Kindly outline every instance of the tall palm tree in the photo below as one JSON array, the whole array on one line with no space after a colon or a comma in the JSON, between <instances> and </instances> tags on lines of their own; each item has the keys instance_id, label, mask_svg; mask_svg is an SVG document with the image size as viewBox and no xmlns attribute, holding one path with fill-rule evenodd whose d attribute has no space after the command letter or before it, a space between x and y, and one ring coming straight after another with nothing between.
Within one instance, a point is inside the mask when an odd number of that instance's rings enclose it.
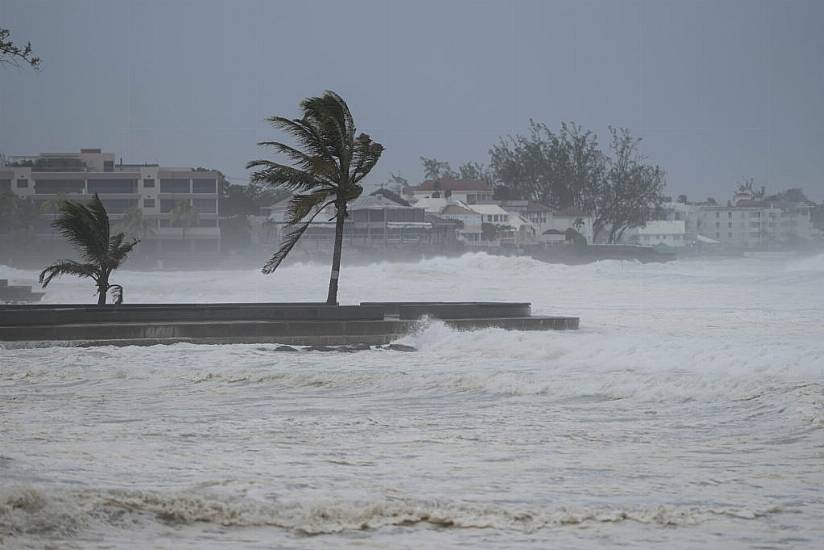
<instances>
[{"instance_id":1,"label":"tall palm tree","mask_svg":"<svg viewBox=\"0 0 824 550\"><path fill-rule=\"evenodd\" d=\"M71 201L65 201L60 205L58 217L52 224L59 233L80 250L83 262L62 259L47 267L40 273L39 281L44 289L56 276L74 275L93 279L97 287L98 305L105 305L107 292L113 285L109 285L109 278L112 272L119 267L129 253L139 241L135 240L126 243L124 233L111 234L109 218L102 202L96 193L93 199L87 204Z\"/></svg>"},{"instance_id":2,"label":"tall palm tree","mask_svg":"<svg viewBox=\"0 0 824 550\"><path fill-rule=\"evenodd\" d=\"M359 183L377 163L383 151L383 146L362 133L357 136L353 118L345 101L333 91L327 91L320 97L309 97L301 102L302 118L296 119L274 116L267 120L275 127L284 131L295 139L299 148L274 141L261 142L257 145L269 146L290 159L292 166L265 160L257 160L247 163L247 169L257 169L252 175L252 181L269 184L294 193L289 203L287 229L280 247L262 269L265 274L275 271L292 249L317 215L329 206L335 207L335 240L327 303L336 304L342 249L344 221L347 216L347 205L364 191Z\"/></svg>"}]
</instances>

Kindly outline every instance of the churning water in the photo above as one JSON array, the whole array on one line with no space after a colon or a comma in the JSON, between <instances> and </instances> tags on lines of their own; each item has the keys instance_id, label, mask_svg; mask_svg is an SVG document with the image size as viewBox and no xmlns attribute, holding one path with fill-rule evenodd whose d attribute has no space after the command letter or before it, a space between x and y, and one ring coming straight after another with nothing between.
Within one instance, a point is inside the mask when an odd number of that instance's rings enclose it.
<instances>
[{"instance_id":1,"label":"churning water","mask_svg":"<svg viewBox=\"0 0 824 550\"><path fill-rule=\"evenodd\" d=\"M273 345L0 349L0 547L306 548L612 548L616 546L690 548L822 548L824 530L824 256L800 260L763 257L648 265L614 261L572 268L479 254L410 264L378 264L344 269L341 302L389 300L530 300L536 313L581 315L580 332L456 332L434 321L404 340L420 349L414 353L373 350L354 353L276 352ZM128 301L262 301L317 300L325 297L327 266L293 265L270 277L254 272L118 273ZM47 301L94 301L88 281L63 279L48 290ZM35 274L0 267L0 278L33 279Z\"/></svg>"}]
</instances>

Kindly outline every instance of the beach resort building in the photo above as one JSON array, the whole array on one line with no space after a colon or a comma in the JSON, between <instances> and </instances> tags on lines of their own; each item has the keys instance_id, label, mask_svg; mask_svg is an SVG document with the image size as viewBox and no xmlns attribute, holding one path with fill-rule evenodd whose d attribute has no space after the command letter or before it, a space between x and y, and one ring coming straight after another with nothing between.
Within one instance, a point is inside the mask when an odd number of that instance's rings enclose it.
<instances>
[{"instance_id":1,"label":"beach resort building","mask_svg":"<svg viewBox=\"0 0 824 550\"><path fill-rule=\"evenodd\" d=\"M53 205L61 199L86 201L98 194L115 226L131 210L139 211L151 226L143 238L140 249L141 254L153 251L172 253L187 251L218 251L220 242L220 230L218 226L220 173L211 169L165 167L154 164L132 164L114 163L114 154L95 149L81 149L79 153L45 153L24 157L6 157L0 165L0 193L9 192L23 198L29 198L39 205L44 217L36 232L42 237L55 237L49 223L55 218ZM171 212L181 202L190 204L198 215L189 217L185 224L178 222Z\"/></svg>"}]
</instances>

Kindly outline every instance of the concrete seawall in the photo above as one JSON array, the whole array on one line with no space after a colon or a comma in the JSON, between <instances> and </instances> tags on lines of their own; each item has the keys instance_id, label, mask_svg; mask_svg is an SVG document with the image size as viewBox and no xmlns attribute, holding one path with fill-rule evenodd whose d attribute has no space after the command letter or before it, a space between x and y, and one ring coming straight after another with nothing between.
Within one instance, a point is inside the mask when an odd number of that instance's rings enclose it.
<instances>
[{"instance_id":1,"label":"concrete seawall","mask_svg":"<svg viewBox=\"0 0 824 550\"><path fill-rule=\"evenodd\" d=\"M145 345L182 342L207 343L276 343L302 345L386 344L416 330L422 317L436 318L461 331L493 327L511 330L575 330L580 322L577 317L549 317L531 316L529 303L454 303L392 302L342 306L319 304L151 304L100 307L81 305L0 306L0 342L18 345Z\"/></svg>"}]
</instances>

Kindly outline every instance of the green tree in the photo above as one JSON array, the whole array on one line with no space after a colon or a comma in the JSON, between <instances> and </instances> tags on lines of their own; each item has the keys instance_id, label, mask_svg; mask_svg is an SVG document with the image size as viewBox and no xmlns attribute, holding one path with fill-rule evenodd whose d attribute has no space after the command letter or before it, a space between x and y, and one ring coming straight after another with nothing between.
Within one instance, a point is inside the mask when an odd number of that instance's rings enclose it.
<instances>
[{"instance_id":1,"label":"green tree","mask_svg":"<svg viewBox=\"0 0 824 550\"><path fill-rule=\"evenodd\" d=\"M593 132L584 130L573 122L562 124L559 132L555 133L547 125L530 120L528 135L520 135L503 138L490 149L490 166L494 176L496 197L500 199L531 199L558 209L573 207L589 209L601 183L605 170L605 159L598 146L597 136Z\"/></svg>"},{"instance_id":2,"label":"green tree","mask_svg":"<svg viewBox=\"0 0 824 550\"><path fill-rule=\"evenodd\" d=\"M106 293L113 286L109 282L110 274L120 266L128 254L138 244L137 239L127 242L124 233L111 234L109 218L100 198L95 194L93 199L87 204L67 200L60 206L58 218L52 224L64 238L79 249L82 258L81 262L63 259L56 262L47 267L40 273L39 281L44 289L56 277L64 275L74 275L82 278L87 277L93 279L97 288L98 305L104 305L106 301Z\"/></svg>"},{"instance_id":3,"label":"green tree","mask_svg":"<svg viewBox=\"0 0 824 550\"><path fill-rule=\"evenodd\" d=\"M5 63L15 65L25 64L30 66L36 70L40 67L40 58L34 55L32 49L30 42L23 46L19 46L12 41L10 37L10 31L7 29L0 28L0 63Z\"/></svg>"},{"instance_id":4,"label":"green tree","mask_svg":"<svg viewBox=\"0 0 824 550\"><path fill-rule=\"evenodd\" d=\"M199 224L199 211L187 200L181 200L176 202L170 213L170 220L172 225L181 228L181 239L186 240L186 231L191 227Z\"/></svg>"},{"instance_id":5,"label":"green tree","mask_svg":"<svg viewBox=\"0 0 824 550\"><path fill-rule=\"evenodd\" d=\"M382 145L372 140L369 135L362 133L357 136L354 121L346 102L337 94L327 90L321 97L306 98L301 103L303 117L296 119L274 116L268 119L273 126L286 132L296 140L301 149L276 141L259 142L259 145L270 147L289 158L292 166L267 160L255 160L247 164L247 169L254 169L252 180L294 192L288 208L288 228L279 249L263 267L264 274L274 272L297 243L317 215L330 205L335 207L335 239L327 303L336 304L342 251L344 222L348 203L361 195L363 189L359 183L377 163L384 149Z\"/></svg>"},{"instance_id":6,"label":"green tree","mask_svg":"<svg viewBox=\"0 0 824 550\"><path fill-rule=\"evenodd\" d=\"M290 193L283 190L273 189L258 183L253 182L247 185L235 184L224 185L220 207L221 216L230 217L241 215L259 215L260 209L290 197Z\"/></svg>"},{"instance_id":7,"label":"green tree","mask_svg":"<svg viewBox=\"0 0 824 550\"><path fill-rule=\"evenodd\" d=\"M0 234L5 234L17 240L28 240L35 235L38 223L41 218L41 212L37 203L29 197L23 198L10 193L0 194Z\"/></svg>"},{"instance_id":8,"label":"green tree","mask_svg":"<svg viewBox=\"0 0 824 550\"><path fill-rule=\"evenodd\" d=\"M593 238L609 227L608 241L612 243L619 241L627 229L644 225L650 218L651 213L661 204L665 178L664 170L659 166L647 164L638 147L640 139L633 137L629 130L610 127L611 139L610 150L612 155L609 159L609 170L594 197L589 210L593 215Z\"/></svg>"}]
</instances>

